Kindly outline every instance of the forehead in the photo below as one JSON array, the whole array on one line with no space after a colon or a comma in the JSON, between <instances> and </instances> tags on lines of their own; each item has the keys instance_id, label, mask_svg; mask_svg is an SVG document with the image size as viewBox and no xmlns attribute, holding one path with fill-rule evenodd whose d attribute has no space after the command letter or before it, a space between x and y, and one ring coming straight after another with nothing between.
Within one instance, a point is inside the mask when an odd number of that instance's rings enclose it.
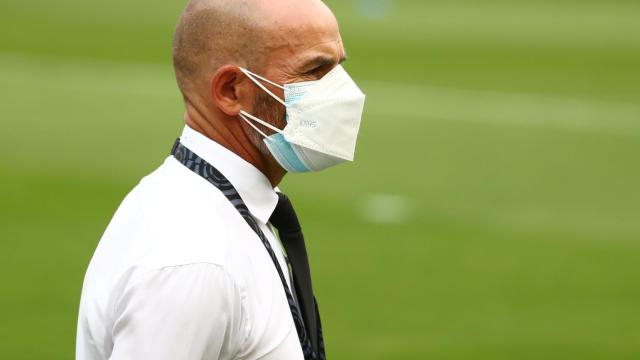
<instances>
[{"instance_id":1,"label":"forehead","mask_svg":"<svg viewBox=\"0 0 640 360\"><path fill-rule=\"evenodd\" d=\"M310 60L319 57L331 58L337 62L345 55L337 21L331 11L320 1L302 1L298 0L291 3L280 11L273 12L276 16L270 24L266 39L267 39L265 58L269 68L277 67L285 71L291 70L302 66ZM280 3L278 0L273 3Z\"/></svg>"}]
</instances>

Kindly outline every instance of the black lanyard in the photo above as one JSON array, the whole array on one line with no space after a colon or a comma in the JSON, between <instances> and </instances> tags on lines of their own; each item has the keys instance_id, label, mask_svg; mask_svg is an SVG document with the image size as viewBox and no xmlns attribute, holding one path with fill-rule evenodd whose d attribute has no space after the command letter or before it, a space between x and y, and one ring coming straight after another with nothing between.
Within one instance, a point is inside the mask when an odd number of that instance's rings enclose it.
<instances>
[{"instance_id":1,"label":"black lanyard","mask_svg":"<svg viewBox=\"0 0 640 360\"><path fill-rule=\"evenodd\" d=\"M201 158L182 144L178 138L173 147L171 154L181 163L186 167L210 183L222 192L261 240L271 258L281 280L291 313L299 338L305 360L325 360L324 348L317 353L313 349L311 342L307 334L300 310L287 284L286 279L273 250L265 235L251 215L246 205L241 198L238 192L225 176L210 164Z\"/></svg>"}]
</instances>

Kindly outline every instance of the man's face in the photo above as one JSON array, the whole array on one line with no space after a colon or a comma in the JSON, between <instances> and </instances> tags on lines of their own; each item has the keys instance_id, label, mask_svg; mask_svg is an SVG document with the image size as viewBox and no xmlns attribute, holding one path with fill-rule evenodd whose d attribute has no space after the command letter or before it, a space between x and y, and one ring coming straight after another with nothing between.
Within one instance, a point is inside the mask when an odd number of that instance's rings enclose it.
<instances>
[{"instance_id":1,"label":"man's face","mask_svg":"<svg viewBox=\"0 0 640 360\"><path fill-rule=\"evenodd\" d=\"M269 28L262 65L259 69L249 69L276 83L284 84L315 80L319 80L332 69L345 60L345 53L337 22L333 14L322 2L314 0L306 1L275 1L265 5L272 17ZM256 87L253 114L280 129L284 129L285 125L286 108L261 89ZM253 130L247 129L251 141L264 155L271 157L261 136ZM263 84L275 94L284 100L283 90L268 84ZM263 126L259 126L267 135L274 132Z\"/></svg>"}]
</instances>

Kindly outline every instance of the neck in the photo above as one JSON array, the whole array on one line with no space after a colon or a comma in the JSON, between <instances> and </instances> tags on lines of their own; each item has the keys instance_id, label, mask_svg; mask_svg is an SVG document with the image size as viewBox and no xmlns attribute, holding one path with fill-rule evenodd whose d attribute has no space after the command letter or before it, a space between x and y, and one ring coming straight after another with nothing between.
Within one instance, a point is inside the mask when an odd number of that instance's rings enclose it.
<instances>
[{"instance_id":1,"label":"neck","mask_svg":"<svg viewBox=\"0 0 640 360\"><path fill-rule=\"evenodd\" d=\"M274 188L280 183L286 173L269 154L264 154L255 146L252 143L244 131L240 121L236 119L225 118L222 114L207 114L200 111L194 106L188 103L184 118L186 125L226 148L254 166L265 175Z\"/></svg>"}]
</instances>

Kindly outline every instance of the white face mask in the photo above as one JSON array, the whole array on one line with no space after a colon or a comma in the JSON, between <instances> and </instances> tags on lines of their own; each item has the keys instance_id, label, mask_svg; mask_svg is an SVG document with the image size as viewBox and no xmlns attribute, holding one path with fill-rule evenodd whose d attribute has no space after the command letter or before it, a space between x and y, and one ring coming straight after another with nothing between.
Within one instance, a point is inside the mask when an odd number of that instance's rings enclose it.
<instances>
[{"instance_id":1,"label":"white face mask","mask_svg":"<svg viewBox=\"0 0 640 360\"><path fill-rule=\"evenodd\" d=\"M286 127L281 130L244 111L240 111L240 117L265 137L264 141L273 156L284 169L290 172L299 172L318 171L346 161L353 161L357 136L364 106L365 96L342 67L338 65L320 80L280 85L270 81L245 69L240 68L250 79L271 96L286 107ZM284 101L267 89L259 79L284 90ZM269 136L260 131L251 121L255 121L276 132Z\"/></svg>"}]
</instances>

